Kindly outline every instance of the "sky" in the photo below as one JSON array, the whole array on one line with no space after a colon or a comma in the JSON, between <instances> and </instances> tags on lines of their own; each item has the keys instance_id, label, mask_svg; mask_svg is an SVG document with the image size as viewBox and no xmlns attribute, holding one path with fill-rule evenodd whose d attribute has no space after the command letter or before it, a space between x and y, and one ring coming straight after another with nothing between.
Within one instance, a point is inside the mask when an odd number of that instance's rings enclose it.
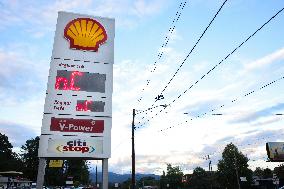
<instances>
[{"instance_id":1,"label":"sky","mask_svg":"<svg viewBox=\"0 0 284 189\"><path fill-rule=\"evenodd\" d=\"M140 173L150 173L161 174L168 163L180 167L184 173L189 173L199 165L207 170L209 161L205 157L209 155L213 164L213 170L217 170L217 164L226 145L231 142L235 144L243 154L250 158L249 165L253 170L257 167L272 168L280 164L266 161L265 143L271 141L283 141L284 105L284 62L284 11L280 13L262 28L257 30L280 10L284 7L284 1L278 0L269 1L245 0L228 0L195 47L194 46L224 1L214 0L175 1L171 0L68 0L40 1L0 0L0 104L0 132L8 136L16 152L29 139L40 135L49 68L58 11L65 11L96 16L115 18L115 33L112 128L112 153L109 162L109 170L118 173L131 173L131 133L132 109L136 109L135 124L136 171ZM233 51L255 31L259 31L235 51ZM154 97L163 94L164 99L156 101ZM91 161L92 165L100 165L100 161ZM140 112L152 107L152 111Z\"/></svg>"}]
</instances>

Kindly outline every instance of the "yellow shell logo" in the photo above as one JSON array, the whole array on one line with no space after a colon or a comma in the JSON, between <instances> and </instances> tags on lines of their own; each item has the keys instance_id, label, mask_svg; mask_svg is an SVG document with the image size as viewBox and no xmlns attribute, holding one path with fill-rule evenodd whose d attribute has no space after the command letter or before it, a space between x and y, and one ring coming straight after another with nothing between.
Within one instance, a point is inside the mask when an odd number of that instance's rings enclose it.
<instances>
[{"instance_id":1,"label":"yellow shell logo","mask_svg":"<svg viewBox=\"0 0 284 189\"><path fill-rule=\"evenodd\" d=\"M78 49L79 50L98 51L99 46L104 43L107 39L107 35L105 29L100 23L93 19L89 18L77 18L68 23L65 28L64 33L65 38L69 40L70 44L70 48Z\"/></svg>"}]
</instances>

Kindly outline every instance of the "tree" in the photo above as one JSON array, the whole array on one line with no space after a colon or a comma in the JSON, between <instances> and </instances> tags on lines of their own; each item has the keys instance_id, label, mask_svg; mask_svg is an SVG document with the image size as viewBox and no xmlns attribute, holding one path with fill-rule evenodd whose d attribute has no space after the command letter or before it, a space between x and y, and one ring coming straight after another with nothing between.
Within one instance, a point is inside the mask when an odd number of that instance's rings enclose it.
<instances>
[{"instance_id":1,"label":"tree","mask_svg":"<svg viewBox=\"0 0 284 189\"><path fill-rule=\"evenodd\" d=\"M250 186L252 181L252 172L248 167L248 158L243 155L234 144L230 143L225 148L222 154L222 158L218 163L218 171L217 169L218 176L218 180L222 188L238 189L238 183L240 184L242 189L251 187ZM246 177L247 181L243 182L240 181L240 177Z\"/></svg>"},{"instance_id":2,"label":"tree","mask_svg":"<svg viewBox=\"0 0 284 189\"><path fill-rule=\"evenodd\" d=\"M45 171L45 183L43 183L47 186L61 186L65 185L66 180L64 178L64 166L60 167L48 167L50 159L49 161L48 159L47 164Z\"/></svg>"},{"instance_id":3,"label":"tree","mask_svg":"<svg viewBox=\"0 0 284 189\"><path fill-rule=\"evenodd\" d=\"M277 176L279 179L284 181L284 164L280 165L279 166L274 168L274 172Z\"/></svg>"},{"instance_id":4,"label":"tree","mask_svg":"<svg viewBox=\"0 0 284 189\"><path fill-rule=\"evenodd\" d=\"M254 170L253 175L259 177L259 178L263 178L263 169L259 167L256 167L255 172Z\"/></svg>"},{"instance_id":5,"label":"tree","mask_svg":"<svg viewBox=\"0 0 284 189\"><path fill-rule=\"evenodd\" d=\"M66 174L65 172L66 177L71 176L73 177L73 181L79 181L80 183L85 185L90 183L88 167L86 163L86 160L78 159L70 159L65 162L66 167Z\"/></svg>"},{"instance_id":6,"label":"tree","mask_svg":"<svg viewBox=\"0 0 284 189\"><path fill-rule=\"evenodd\" d=\"M263 178L265 179L274 177L273 176L273 171L271 169L267 168L266 167L263 171Z\"/></svg>"},{"instance_id":7,"label":"tree","mask_svg":"<svg viewBox=\"0 0 284 189\"><path fill-rule=\"evenodd\" d=\"M22 164L18 156L15 152L12 151L13 146L12 145L9 141L8 137L4 134L1 134L0 132L0 171L22 171Z\"/></svg>"},{"instance_id":8,"label":"tree","mask_svg":"<svg viewBox=\"0 0 284 189\"><path fill-rule=\"evenodd\" d=\"M25 177L33 181L35 181L37 177L37 174L39 162L38 154L39 142L40 138L38 136L36 137L26 141L25 145L22 145L23 154L22 155L22 160L24 164L24 170L23 170Z\"/></svg>"},{"instance_id":9,"label":"tree","mask_svg":"<svg viewBox=\"0 0 284 189\"><path fill-rule=\"evenodd\" d=\"M211 188L209 187L210 185L210 181L208 176L206 172L203 168L199 167L196 167L193 172L190 182L190 186L195 189L202 189Z\"/></svg>"},{"instance_id":10,"label":"tree","mask_svg":"<svg viewBox=\"0 0 284 189\"><path fill-rule=\"evenodd\" d=\"M166 184L168 183L164 170L163 173L160 178L160 187L161 189L166 188Z\"/></svg>"},{"instance_id":11,"label":"tree","mask_svg":"<svg viewBox=\"0 0 284 189\"><path fill-rule=\"evenodd\" d=\"M175 166L174 168L171 164L167 164L167 170L166 179L168 183L165 183L170 185L168 186L172 189L174 189L182 187L182 181L183 173L179 167L180 166ZM165 187L164 185L163 189Z\"/></svg>"},{"instance_id":12,"label":"tree","mask_svg":"<svg viewBox=\"0 0 284 189\"><path fill-rule=\"evenodd\" d=\"M129 189L131 185L131 178L128 179L121 184L121 189Z\"/></svg>"},{"instance_id":13,"label":"tree","mask_svg":"<svg viewBox=\"0 0 284 189\"><path fill-rule=\"evenodd\" d=\"M146 176L148 177L144 177L140 179L137 183L138 188L139 187L148 186L158 186L158 182L155 178L151 176Z\"/></svg>"}]
</instances>

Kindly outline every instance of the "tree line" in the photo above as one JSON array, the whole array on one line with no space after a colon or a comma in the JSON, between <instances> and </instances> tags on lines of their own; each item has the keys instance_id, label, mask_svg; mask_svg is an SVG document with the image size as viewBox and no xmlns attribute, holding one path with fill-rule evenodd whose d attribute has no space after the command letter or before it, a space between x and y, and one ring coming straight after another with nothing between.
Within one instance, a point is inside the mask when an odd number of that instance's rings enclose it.
<instances>
[{"instance_id":1,"label":"tree line","mask_svg":"<svg viewBox=\"0 0 284 189\"><path fill-rule=\"evenodd\" d=\"M222 158L218 162L216 171L214 171L208 167L207 171L201 167L197 167L194 169L192 174L184 174L179 166L174 166L170 164L167 164L167 168L160 177L160 179L156 181L154 177L147 177L143 178L136 182L137 188L141 188L144 186L157 186L161 189L274 189L277 187L273 183L272 177L274 173L280 180L280 186L284 185L284 166L282 165L272 170L268 168L263 169L258 166L254 171L250 169L248 164L249 160L234 144L230 143L223 149ZM132 180L127 180L121 184L121 189L128 189ZM258 184L254 186L253 177L260 180Z\"/></svg>"},{"instance_id":2,"label":"tree line","mask_svg":"<svg viewBox=\"0 0 284 189\"><path fill-rule=\"evenodd\" d=\"M24 145L21 146L21 153L16 153L12 151L13 147L8 138L5 134L0 133L0 172L11 171L23 172L23 177L32 181L36 181L39 161L38 155L39 141L39 137L37 137L27 140ZM45 178L45 185L52 186L63 186L68 177L73 177L73 181L85 185L90 183L88 167L86 160L74 159L69 159L64 161L62 168L48 168L49 160L47 162Z\"/></svg>"}]
</instances>

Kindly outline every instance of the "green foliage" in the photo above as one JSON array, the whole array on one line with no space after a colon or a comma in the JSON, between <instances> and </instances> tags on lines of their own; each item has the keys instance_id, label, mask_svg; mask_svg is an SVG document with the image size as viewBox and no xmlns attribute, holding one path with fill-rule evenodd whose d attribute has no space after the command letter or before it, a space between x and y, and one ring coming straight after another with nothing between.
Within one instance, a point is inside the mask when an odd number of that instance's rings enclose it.
<instances>
[{"instance_id":1,"label":"green foliage","mask_svg":"<svg viewBox=\"0 0 284 189\"><path fill-rule=\"evenodd\" d=\"M261 178L263 177L263 169L259 167L256 167L255 171L253 173L254 176L257 176Z\"/></svg>"},{"instance_id":2,"label":"green foliage","mask_svg":"<svg viewBox=\"0 0 284 189\"><path fill-rule=\"evenodd\" d=\"M272 170L268 168L264 169L262 169L259 167L257 167L255 171L253 173L254 176L257 176L264 179L271 178L273 177L273 172Z\"/></svg>"},{"instance_id":3,"label":"green foliage","mask_svg":"<svg viewBox=\"0 0 284 189\"><path fill-rule=\"evenodd\" d=\"M87 163L86 165L86 160L78 159L70 159L65 162L66 170L66 174L65 172L66 177L71 176L72 176L74 181L79 181L81 185L82 184L85 185L90 183L89 177L89 173Z\"/></svg>"},{"instance_id":4,"label":"green foliage","mask_svg":"<svg viewBox=\"0 0 284 189\"><path fill-rule=\"evenodd\" d=\"M204 169L200 167L196 167L193 172L190 182L190 184L191 188L198 189L204 189L209 188L210 184L209 176Z\"/></svg>"},{"instance_id":5,"label":"green foliage","mask_svg":"<svg viewBox=\"0 0 284 189\"><path fill-rule=\"evenodd\" d=\"M162 177L161 175L161 180L160 182L161 188L167 188L167 184L169 184L169 188L172 189L181 188L183 185L182 181L183 173L179 167L180 166L175 166L174 168L171 164L167 164L167 174L165 175L164 171Z\"/></svg>"},{"instance_id":6,"label":"green foliage","mask_svg":"<svg viewBox=\"0 0 284 189\"><path fill-rule=\"evenodd\" d=\"M280 179L284 179L284 165L283 164L278 167L275 167L274 169L274 173L276 173L277 177Z\"/></svg>"},{"instance_id":7,"label":"green foliage","mask_svg":"<svg viewBox=\"0 0 284 189\"><path fill-rule=\"evenodd\" d=\"M157 186L159 185L159 181L155 180L155 178L150 176L146 177L144 177L140 179L137 183L137 185L139 188L145 186Z\"/></svg>"},{"instance_id":8,"label":"green foliage","mask_svg":"<svg viewBox=\"0 0 284 189\"><path fill-rule=\"evenodd\" d=\"M267 168L266 167L263 171L263 178L265 179L274 177L273 176L273 171L271 169Z\"/></svg>"},{"instance_id":9,"label":"green foliage","mask_svg":"<svg viewBox=\"0 0 284 189\"><path fill-rule=\"evenodd\" d=\"M127 179L129 180L124 181L121 185L121 189L129 189L131 186L131 178Z\"/></svg>"},{"instance_id":10,"label":"green foliage","mask_svg":"<svg viewBox=\"0 0 284 189\"><path fill-rule=\"evenodd\" d=\"M160 185L161 189L164 188L166 188L167 180L164 170L163 173L160 178Z\"/></svg>"},{"instance_id":11,"label":"green foliage","mask_svg":"<svg viewBox=\"0 0 284 189\"><path fill-rule=\"evenodd\" d=\"M80 182L79 181L75 181L74 183L74 187L77 188L80 184Z\"/></svg>"},{"instance_id":12,"label":"green foliage","mask_svg":"<svg viewBox=\"0 0 284 189\"><path fill-rule=\"evenodd\" d=\"M23 170L25 177L26 177L32 181L36 181L38 168L39 162L38 154L39 142L39 137L35 137L37 138L31 139L26 141L25 145L24 145L21 147L23 151L22 158L22 160L24 164L24 170Z\"/></svg>"},{"instance_id":13,"label":"green foliage","mask_svg":"<svg viewBox=\"0 0 284 189\"><path fill-rule=\"evenodd\" d=\"M0 171L22 171L22 163L17 154L12 151L13 146L12 145L9 141L8 137L5 135L0 133Z\"/></svg>"},{"instance_id":14,"label":"green foliage","mask_svg":"<svg viewBox=\"0 0 284 189\"><path fill-rule=\"evenodd\" d=\"M59 168L55 167L50 167L46 166L45 175L45 185L50 186L60 186L65 185L65 184L64 167ZM49 165L49 161L47 161L47 165Z\"/></svg>"},{"instance_id":15,"label":"green foliage","mask_svg":"<svg viewBox=\"0 0 284 189\"><path fill-rule=\"evenodd\" d=\"M222 188L228 188L233 189L238 188L238 179L240 184L242 189L249 188L252 180L252 172L248 167L248 158L244 156L241 152L239 152L237 148L234 144L230 143L225 148L222 154L222 158L218 163L218 181ZM248 182L241 182L239 179L241 177L246 177L247 181Z\"/></svg>"}]
</instances>

